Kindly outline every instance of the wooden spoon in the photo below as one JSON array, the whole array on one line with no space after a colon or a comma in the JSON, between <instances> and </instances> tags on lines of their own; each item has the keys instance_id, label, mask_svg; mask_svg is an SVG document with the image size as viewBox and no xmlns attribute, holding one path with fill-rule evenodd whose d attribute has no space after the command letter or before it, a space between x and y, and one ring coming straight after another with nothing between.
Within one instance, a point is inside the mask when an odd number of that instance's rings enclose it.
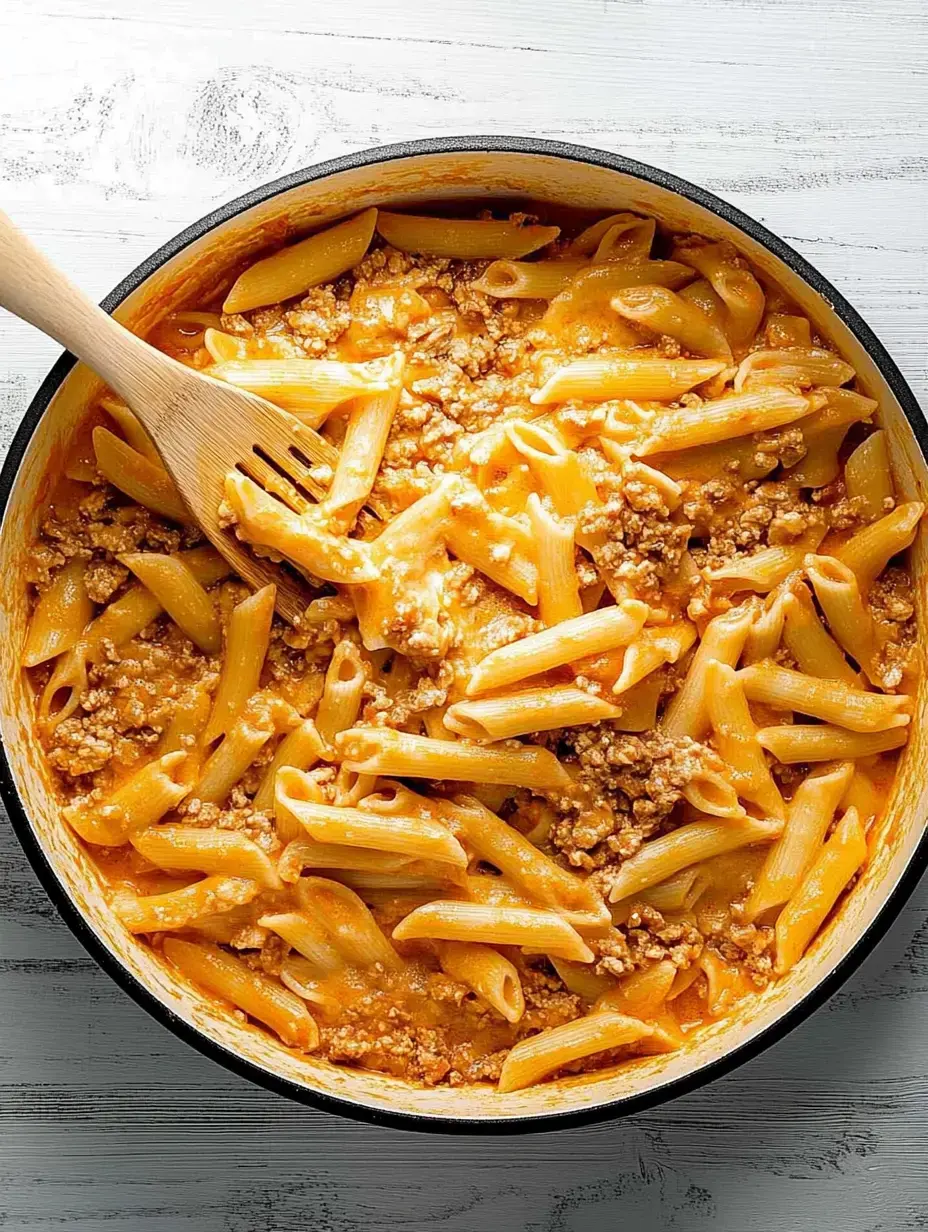
<instances>
[{"instance_id":1,"label":"wooden spoon","mask_svg":"<svg viewBox=\"0 0 928 1232\"><path fill-rule=\"evenodd\" d=\"M0 305L52 337L92 368L124 399L151 437L169 474L194 519L236 572L255 588L275 583L277 608L285 619L296 624L310 599L297 577L270 560L250 555L230 531L220 528L218 518L226 473L236 467L298 511L306 508L307 496L320 500L326 491L311 472L314 465L334 466L338 453L320 435L293 416L257 396L180 364L125 329L81 292L0 211Z\"/></svg>"}]
</instances>

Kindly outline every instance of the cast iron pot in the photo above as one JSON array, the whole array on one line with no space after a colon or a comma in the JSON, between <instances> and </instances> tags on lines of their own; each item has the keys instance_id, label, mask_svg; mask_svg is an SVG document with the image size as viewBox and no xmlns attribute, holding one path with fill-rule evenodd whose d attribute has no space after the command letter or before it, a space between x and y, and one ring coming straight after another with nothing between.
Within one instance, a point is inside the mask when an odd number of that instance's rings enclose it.
<instances>
[{"instance_id":1,"label":"cast iron pot","mask_svg":"<svg viewBox=\"0 0 928 1232\"><path fill-rule=\"evenodd\" d=\"M25 852L53 902L94 959L152 1016L200 1051L260 1085L304 1103L376 1123L434 1131L536 1131L616 1118L660 1103L724 1074L785 1035L836 990L886 932L925 867L928 845L923 833L928 784L917 768L925 762L928 728L923 719L928 686L923 686L889 809L884 843L842 910L796 969L728 1019L704 1029L675 1054L641 1059L623 1068L565 1079L502 1096L489 1088L420 1088L382 1075L336 1066L292 1053L258 1028L241 1023L181 980L145 946L128 934L107 907L98 878L63 820L49 778L36 751L32 705L18 667L28 604L20 566L24 548L36 531L49 466L54 465L99 382L64 354L43 381L11 446L0 476L0 733L0 793ZM697 186L622 156L568 144L528 138L468 137L418 141L353 154L297 172L239 198L189 227L139 266L102 303L122 321L142 333L171 310L191 304L224 266L372 204L413 210L421 202L519 199L550 203L553 209L633 210L655 216L669 229L729 239L761 270L779 284L856 368L862 387L880 402L880 423L888 430L896 473L906 499L927 499L926 424L912 393L888 353L850 304L796 252L753 220ZM926 622L924 533L913 550L920 618Z\"/></svg>"}]
</instances>

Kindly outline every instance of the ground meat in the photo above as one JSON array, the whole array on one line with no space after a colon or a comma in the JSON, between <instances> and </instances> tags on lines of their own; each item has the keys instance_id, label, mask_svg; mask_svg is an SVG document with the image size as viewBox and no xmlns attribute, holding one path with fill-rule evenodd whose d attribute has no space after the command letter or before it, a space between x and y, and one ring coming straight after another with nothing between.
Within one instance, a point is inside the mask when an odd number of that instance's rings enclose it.
<instances>
[{"instance_id":1,"label":"ground meat","mask_svg":"<svg viewBox=\"0 0 928 1232\"><path fill-rule=\"evenodd\" d=\"M689 922L666 921L658 910L645 903L635 903L625 923L611 930L605 938L591 938L589 943L597 957L595 971L619 977L658 961L670 960L678 969L686 969L697 959L702 950L704 942L699 930Z\"/></svg>"},{"instance_id":2,"label":"ground meat","mask_svg":"<svg viewBox=\"0 0 928 1232\"><path fill-rule=\"evenodd\" d=\"M105 604L129 577L129 570L117 562L104 559L91 561L84 575L84 586L91 601L96 604Z\"/></svg>"},{"instance_id":3,"label":"ground meat","mask_svg":"<svg viewBox=\"0 0 928 1232\"><path fill-rule=\"evenodd\" d=\"M760 926L742 923L734 919L727 924L720 937L712 938L711 948L717 951L725 961L737 965L745 971L756 986L763 987L773 978L773 952L775 935L774 928L769 925Z\"/></svg>"},{"instance_id":4,"label":"ground meat","mask_svg":"<svg viewBox=\"0 0 928 1232\"><path fill-rule=\"evenodd\" d=\"M880 623L906 624L912 620L915 613L914 588L909 570L900 566L889 566L872 584L868 593L868 600L873 618Z\"/></svg>"},{"instance_id":5,"label":"ground meat","mask_svg":"<svg viewBox=\"0 0 928 1232\"><path fill-rule=\"evenodd\" d=\"M837 478L831 483L812 493L812 500L824 510L830 528L837 531L854 531L871 520L867 511L865 497L847 497L843 476Z\"/></svg>"},{"instance_id":6,"label":"ground meat","mask_svg":"<svg viewBox=\"0 0 928 1232\"><path fill-rule=\"evenodd\" d=\"M117 650L111 646L107 658L88 668L88 689L81 698L77 713L57 725L50 734L46 745L51 766L71 780L111 768L114 773L132 768L143 755L149 755L172 717L176 703L192 682L212 689L218 679L218 661L202 654L175 627L162 620L145 634ZM108 777L93 786L108 785Z\"/></svg>"},{"instance_id":7,"label":"ground meat","mask_svg":"<svg viewBox=\"0 0 928 1232\"><path fill-rule=\"evenodd\" d=\"M708 747L686 737L673 739L656 730L637 736L619 731L611 722L604 722L569 730L564 743L564 756L578 766L575 791L549 796L558 816L550 832L551 843L574 865L588 870L606 870L634 854L645 839L664 828L677 804L683 799L683 787L700 771L721 768L716 756Z\"/></svg>"},{"instance_id":8,"label":"ground meat","mask_svg":"<svg viewBox=\"0 0 928 1232\"><path fill-rule=\"evenodd\" d=\"M346 302L339 300L330 286L312 288L297 305L284 314L284 319L291 329L302 339L304 348L310 355L317 356L325 355L330 344L337 340L348 328L351 322L351 315Z\"/></svg>"},{"instance_id":9,"label":"ground meat","mask_svg":"<svg viewBox=\"0 0 928 1232\"><path fill-rule=\"evenodd\" d=\"M58 567L73 559L85 560L84 586L91 601L99 606L108 603L129 580L129 570L116 559L118 554L140 550L171 552L197 543L203 537L197 528L179 528L159 518L142 506L125 503L125 498L108 484L102 484L72 507L52 508L42 525L42 539L30 554L27 569L28 578L40 592L53 580Z\"/></svg>"},{"instance_id":10,"label":"ground meat","mask_svg":"<svg viewBox=\"0 0 928 1232\"><path fill-rule=\"evenodd\" d=\"M354 997L349 989L336 1022L320 1025L319 1055L333 1061L348 1061L424 1084L496 1081L508 1049L521 1038L580 1017L586 1007L579 997L566 991L557 976L526 964L520 973L526 1008L521 1022L512 1026L492 1011L464 985L439 972L427 972L413 960L403 972L375 972L367 984L360 984Z\"/></svg>"},{"instance_id":11,"label":"ground meat","mask_svg":"<svg viewBox=\"0 0 928 1232\"><path fill-rule=\"evenodd\" d=\"M394 428L384 454L384 464L394 469L408 469L424 461L433 475L432 467L449 467L453 459L455 445L465 430L446 411L444 402L431 400L428 394L442 378L434 377L414 384L412 394L406 394L401 398L394 422ZM437 386L442 391L451 387Z\"/></svg>"},{"instance_id":12,"label":"ground meat","mask_svg":"<svg viewBox=\"0 0 928 1232\"><path fill-rule=\"evenodd\" d=\"M590 548L595 562L613 590L621 589L624 584L644 600L659 601L663 584L677 575L690 538L691 525L671 520L667 507L655 495L657 489L650 488L650 498L645 502L643 485L637 485L631 492L614 494L602 505L585 507L579 519L579 529L584 535L605 536L605 542Z\"/></svg>"},{"instance_id":13,"label":"ground meat","mask_svg":"<svg viewBox=\"0 0 928 1232\"><path fill-rule=\"evenodd\" d=\"M46 540L40 540L27 553L24 566L24 579L35 587L36 591L40 594L49 586L55 573L67 561L64 553Z\"/></svg>"},{"instance_id":14,"label":"ground meat","mask_svg":"<svg viewBox=\"0 0 928 1232\"><path fill-rule=\"evenodd\" d=\"M724 480L714 480L687 491L682 508L683 515L691 520L703 542L690 544L691 555L699 568L717 568L738 557L768 546L791 544L804 536L823 535L827 525L826 512L800 489L785 483L769 481L761 483L748 482L740 488Z\"/></svg>"},{"instance_id":15,"label":"ground meat","mask_svg":"<svg viewBox=\"0 0 928 1232\"><path fill-rule=\"evenodd\" d=\"M240 789L233 789L228 802L225 806L204 802L195 797L188 798L179 805L177 811L186 824L207 828L212 827L238 831L244 834L268 853L279 851L280 844L276 836L273 819L269 814L255 809L246 793Z\"/></svg>"},{"instance_id":16,"label":"ground meat","mask_svg":"<svg viewBox=\"0 0 928 1232\"><path fill-rule=\"evenodd\" d=\"M413 717L445 704L448 694L447 688L443 688L429 674L423 674L413 688L399 690L392 698L382 686L374 686L371 691L371 699L363 712L363 720L373 725L398 729L406 728Z\"/></svg>"},{"instance_id":17,"label":"ground meat","mask_svg":"<svg viewBox=\"0 0 928 1232\"><path fill-rule=\"evenodd\" d=\"M885 689L897 689L914 667L917 653L917 628L915 616L914 588L908 570L899 566L890 566L873 582L868 595L869 605L882 644L873 667L878 683Z\"/></svg>"}]
</instances>

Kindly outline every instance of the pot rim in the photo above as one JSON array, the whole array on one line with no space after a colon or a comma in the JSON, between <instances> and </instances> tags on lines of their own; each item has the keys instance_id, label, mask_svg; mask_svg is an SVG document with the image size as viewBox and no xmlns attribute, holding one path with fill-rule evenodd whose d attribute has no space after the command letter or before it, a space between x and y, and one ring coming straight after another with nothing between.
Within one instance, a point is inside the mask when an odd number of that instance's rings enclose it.
<instances>
[{"instance_id":1,"label":"pot rim","mask_svg":"<svg viewBox=\"0 0 928 1232\"><path fill-rule=\"evenodd\" d=\"M436 1116L383 1109L326 1094L259 1066L190 1025L137 979L100 939L59 880L34 831L17 788L5 750L0 743L0 794L14 831L47 895L80 943L121 989L163 1026L205 1056L256 1085L322 1111L339 1114L361 1122L407 1130L447 1134L548 1132L623 1118L667 1102L711 1083L776 1044L825 1003L861 964L888 931L928 866L928 831L922 835L901 876L869 924L829 975L767 1027L723 1056L653 1090L574 1111L555 1112L510 1118ZM421 139L357 151L297 170L237 197L194 222L145 259L100 302L109 313L163 265L212 230L236 216L283 193L342 172L414 157L460 153L509 153L553 157L620 172L677 194L734 226L769 251L821 295L870 356L896 398L924 456L928 459L928 424L910 387L881 341L844 296L796 250L741 210L689 181L623 155L556 140L519 136L458 136ZM65 351L53 365L34 396L12 440L0 473L0 525L23 459L36 427L76 360Z\"/></svg>"}]
</instances>

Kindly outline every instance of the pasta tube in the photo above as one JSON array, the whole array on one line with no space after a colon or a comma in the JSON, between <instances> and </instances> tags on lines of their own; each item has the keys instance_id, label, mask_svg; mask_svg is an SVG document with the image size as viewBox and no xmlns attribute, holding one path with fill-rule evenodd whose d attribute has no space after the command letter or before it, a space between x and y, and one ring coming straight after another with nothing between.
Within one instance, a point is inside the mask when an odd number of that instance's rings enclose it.
<instances>
[{"instance_id":1,"label":"pasta tube","mask_svg":"<svg viewBox=\"0 0 928 1232\"><path fill-rule=\"evenodd\" d=\"M316 286L334 279L360 262L370 244L377 218L377 210L371 208L279 251L251 265L236 281L224 301L223 313L239 313L292 298Z\"/></svg>"},{"instance_id":2,"label":"pasta tube","mask_svg":"<svg viewBox=\"0 0 928 1232\"><path fill-rule=\"evenodd\" d=\"M630 643L640 631L648 614L648 606L636 600L626 600L616 606L590 612L495 650L477 665L468 682L466 692L470 696L505 686L576 660L599 654Z\"/></svg>"},{"instance_id":3,"label":"pasta tube","mask_svg":"<svg viewBox=\"0 0 928 1232\"><path fill-rule=\"evenodd\" d=\"M516 1091L532 1085L573 1061L607 1050L646 1039L654 1034L654 1027L639 1020L604 1009L562 1025L544 1030L519 1042L508 1053L500 1075L498 1090L503 1093Z\"/></svg>"}]
</instances>

